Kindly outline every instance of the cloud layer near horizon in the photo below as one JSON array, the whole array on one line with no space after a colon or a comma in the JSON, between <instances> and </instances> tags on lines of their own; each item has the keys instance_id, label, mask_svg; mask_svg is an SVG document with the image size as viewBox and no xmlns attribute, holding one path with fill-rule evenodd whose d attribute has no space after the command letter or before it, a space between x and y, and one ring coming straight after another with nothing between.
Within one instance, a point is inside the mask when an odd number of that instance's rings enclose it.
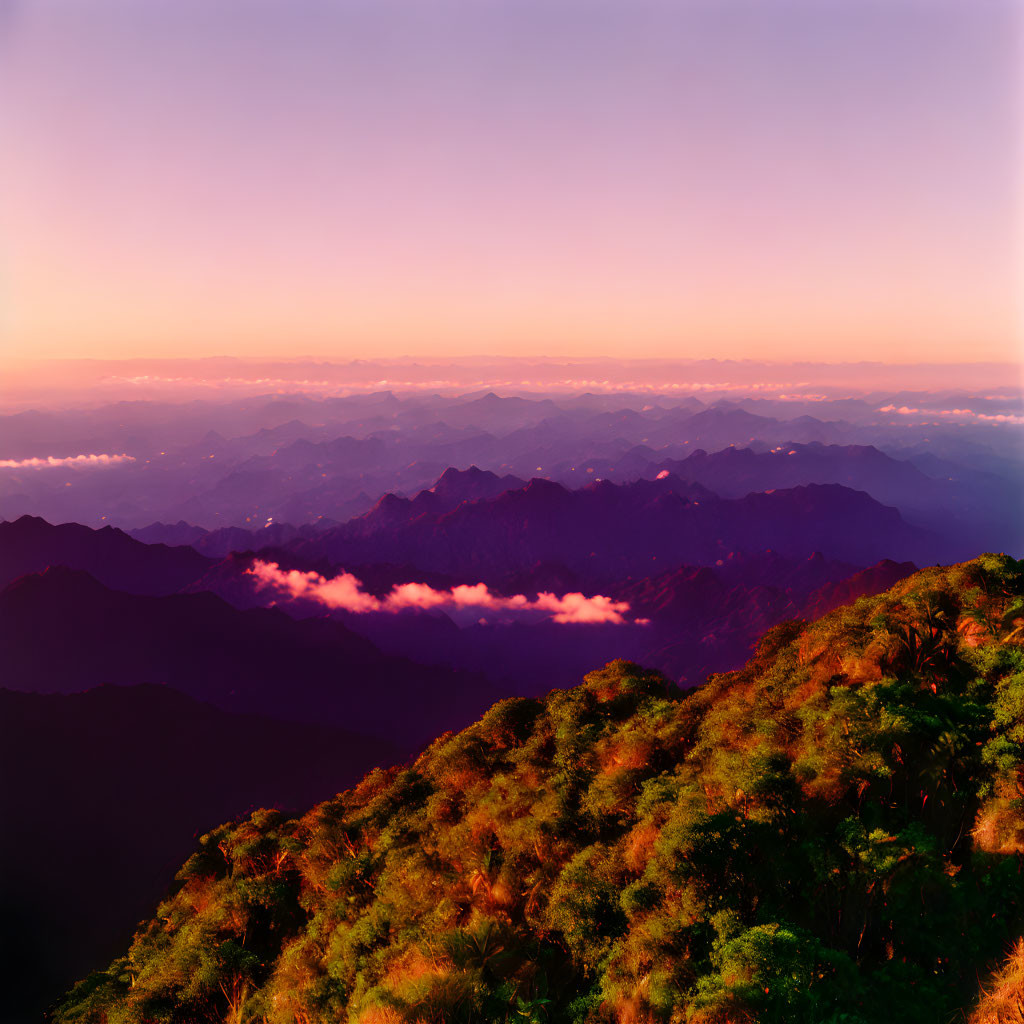
<instances>
[{"instance_id":1,"label":"cloud layer near horizon","mask_svg":"<svg viewBox=\"0 0 1024 1024\"><path fill-rule=\"evenodd\" d=\"M351 573L344 572L329 579L318 573L282 569L278 563L257 560L245 571L254 578L259 589L271 589L287 597L316 601L326 607L361 614L371 612L395 613L412 608L538 616L549 618L558 623L625 624L630 605L626 602L617 602L603 595L588 597L578 592L560 595L543 591L533 600L521 594L508 597L494 593L484 584L460 585L448 590L438 590L426 584L413 582L395 585L385 597L379 598L363 590L363 583Z\"/></svg>"},{"instance_id":2,"label":"cloud layer near horizon","mask_svg":"<svg viewBox=\"0 0 1024 1024\"><path fill-rule=\"evenodd\" d=\"M973 420L982 422L997 423L1024 424L1024 416L1013 414L988 414L965 408L943 409L935 410L889 404L880 408L878 412L893 413L903 416L919 415L928 416L937 416L956 419Z\"/></svg>"},{"instance_id":3,"label":"cloud layer near horizon","mask_svg":"<svg viewBox=\"0 0 1024 1024\"><path fill-rule=\"evenodd\" d=\"M82 454L74 456L62 457L30 458L17 460L11 459L0 460L0 469L21 469L69 467L74 468L85 468L114 465L126 462L134 462L135 458L126 454Z\"/></svg>"}]
</instances>

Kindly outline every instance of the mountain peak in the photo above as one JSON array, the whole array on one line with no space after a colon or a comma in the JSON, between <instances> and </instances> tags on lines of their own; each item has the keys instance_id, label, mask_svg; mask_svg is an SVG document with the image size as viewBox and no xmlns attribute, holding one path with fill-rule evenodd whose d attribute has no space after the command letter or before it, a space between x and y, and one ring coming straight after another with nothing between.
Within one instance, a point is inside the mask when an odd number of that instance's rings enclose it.
<instances>
[{"instance_id":1,"label":"mountain peak","mask_svg":"<svg viewBox=\"0 0 1024 1024\"><path fill-rule=\"evenodd\" d=\"M475 465L471 465L466 470L461 470L455 467L448 467L440 476L432 489L436 489L442 486L449 486L457 482L467 481L474 482L484 479L497 479L496 474L481 469Z\"/></svg>"},{"instance_id":2,"label":"mountain peak","mask_svg":"<svg viewBox=\"0 0 1024 1024\"><path fill-rule=\"evenodd\" d=\"M547 478L533 477L526 485L523 489L525 493L535 496L544 495L561 495L569 493L567 489L562 485Z\"/></svg>"}]
</instances>

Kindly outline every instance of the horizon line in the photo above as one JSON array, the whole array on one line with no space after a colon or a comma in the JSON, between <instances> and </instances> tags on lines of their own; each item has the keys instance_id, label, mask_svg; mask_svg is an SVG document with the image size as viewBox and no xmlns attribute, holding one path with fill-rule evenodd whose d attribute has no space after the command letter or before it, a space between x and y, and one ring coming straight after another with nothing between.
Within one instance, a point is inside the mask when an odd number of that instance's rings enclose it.
<instances>
[{"instance_id":1,"label":"horizon line","mask_svg":"<svg viewBox=\"0 0 1024 1024\"><path fill-rule=\"evenodd\" d=\"M469 355L411 355L368 357L352 357L309 354L298 355L278 354L259 355L251 354L236 355L216 354L197 356L175 355L144 355L99 357L85 356L0 356L0 364L104 364L134 362L163 362L186 363L217 362L251 363L268 362L295 364L311 362L337 366L405 363L448 364L469 362L548 363L676 364L681 365L706 364L736 364L760 366L812 366L953 367L958 366L981 367L1009 367L1024 368L1024 350L1020 360L967 359L949 360L884 360L768 359L723 357L621 356L598 355L590 356L568 355L491 355L484 353Z\"/></svg>"}]
</instances>

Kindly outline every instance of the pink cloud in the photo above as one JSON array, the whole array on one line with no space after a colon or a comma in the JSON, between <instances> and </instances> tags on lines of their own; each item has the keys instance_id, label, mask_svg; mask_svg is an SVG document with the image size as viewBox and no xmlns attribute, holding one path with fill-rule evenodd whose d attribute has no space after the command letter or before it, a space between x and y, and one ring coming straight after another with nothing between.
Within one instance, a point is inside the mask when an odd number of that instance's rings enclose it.
<instances>
[{"instance_id":1,"label":"pink cloud","mask_svg":"<svg viewBox=\"0 0 1024 1024\"><path fill-rule=\"evenodd\" d=\"M890 404L881 408L877 411L888 413L889 412L894 412L900 415L910 415L920 413L922 410L905 406L896 407Z\"/></svg>"},{"instance_id":2,"label":"pink cloud","mask_svg":"<svg viewBox=\"0 0 1024 1024\"><path fill-rule=\"evenodd\" d=\"M347 571L329 579L318 573L282 569L277 563L255 560L246 572L254 578L258 590L270 589L287 598L315 601L327 607L356 613L379 612L395 613L409 608L483 611L503 613L539 614L558 623L625 624L630 607L627 602L616 601L604 595L587 596L577 591L559 596L549 592L540 593L534 601L521 594L506 596L494 593L485 584L459 585L449 590L438 590L426 584L413 582L398 584L382 599L364 591L362 581Z\"/></svg>"},{"instance_id":3,"label":"pink cloud","mask_svg":"<svg viewBox=\"0 0 1024 1024\"><path fill-rule=\"evenodd\" d=\"M1013 414L995 414L977 413L970 409L949 409L929 411L905 406L897 407L891 404L881 407L878 411L885 413L893 412L899 415L935 415L995 423L1024 424L1024 416Z\"/></svg>"},{"instance_id":4,"label":"pink cloud","mask_svg":"<svg viewBox=\"0 0 1024 1024\"><path fill-rule=\"evenodd\" d=\"M362 590L362 583L353 574L343 573L330 579L314 572L303 572L296 570L282 570L277 563L256 560L246 572L254 577L258 589L272 589L292 598L314 600L329 607L360 613L381 610L381 601Z\"/></svg>"},{"instance_id":5,"label":"pink cloud","mask_svg":"<svg viewBox=\"0 0 1024 1024\"><path fill-rule=\"evenodd\" d=\"M988 422L1008 423L1015 424L1024 424L1024 416L1011 414L976 414L977 419Z\"/></svg>"},{"instance_id":6,"label":"pink cloud","mask_svg":"<svg viewBox=\"0 0 1024 1024\"><path fill-rule=\"evenodd\" d=\"M426 584L416 583L406 583L394 586L392 590L379 610L399 611L405 608L416 608L427 609L450 603L450 595L446 592L438 591Z\"/></svg>"},{"instance_id":7,"label":"pink cloud","mask_svg":"<svg viewBox=\"0 0 1024 1024\"><path fill-rule=\"evenodd\" d=\"M535 607L551 612L554 621L561 623L609 623L620 624L624 622L623 614L630 610L627 602L616 602L606 596L598 595L589 598L578 592L569 593L560 597L546 592L538 595Z\"/></svg>"},{"instance_id":8,"label":"pink cloud","mask_svg":"<svg viewBox=\"0 0 1024 1024\"><path fill-rule=\"evenodd\" d=\"M0 469L49 468L63 467L78 468L85 468L114 465L127 462L135 462L134 457L124 454L82 454L73 456L65 457L30 458L18 460L8 459L0 460Z\"/></svg>"}]
</instances>

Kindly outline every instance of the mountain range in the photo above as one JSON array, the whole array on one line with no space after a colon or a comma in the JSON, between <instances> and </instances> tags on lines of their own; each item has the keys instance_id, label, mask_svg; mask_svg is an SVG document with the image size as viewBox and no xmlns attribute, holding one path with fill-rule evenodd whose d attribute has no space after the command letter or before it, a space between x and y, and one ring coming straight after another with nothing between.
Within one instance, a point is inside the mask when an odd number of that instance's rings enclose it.
<instances>
[{"instance_id":1,"label":"mountain range","mask_svg":"<svg viewBox=\"0 0 1024 1024\"><path fill-rule=\"evenodd\" d=\"M1009 557L916 572L992 550L1024 555L1023 408L1012 389L940 392L678 387L599 393L601 378L566 391L460 390L435 382L406 390L327 394L202 391L197 400L151 401L159 385L137 381L137 400L0 414L0 657L0 805L11 836L2 856L4 1022L29 1020L71 984L127 948L134 924L147 917L130 954L77 989L61 1021L459 1021L817 1021L944 1020L965 1013L1008 942L1024 934L1016 892L1020 571ZM1012 991L1012 963L997 980Z\"/></svg>"},{"instance_id":2,"label":"mountain range","mask_svg":"<svg viewBox=\"0 0 1024 1024\"><path fill-rule=\"evenodd\" d=\"M906 495L919 524L934 529L933 496L982 547L1014 547L1021 535L1020 411L1009 391L987 393L880 392L859 397L730 395L614 394L376 393L326 397L292 393L174 404L141 400L83 409L39 410L0 415L0 516L39 515L51 520L141 529L155 522L186 523L211 531L226 527L256 530L281 522L296 528L342 522L368 511L385 492L412 495L430 486L446 468L472 466L525 480L539 476L576 487L595 476L628 482L658 466L686 463L683 479L702 483L702 473L723 489L741 486L748 472L752 489L779 489L806 483L845 483L897 508ZM699 449L724 458L730 447L768 456L779 447L789 460L765 458L754 468L734 462L735 481L722 461L701 467L689 457ZM90 470L61 462L87 452L124 456L116 465ZM915 479L928 493L927 502L899 479Z\"/></svg>"},{"instance_id":3,"label":"mountain range","mask_svg":"<svg viewBox=\"0 0 1024 1024\"><path fill-rule=\"evenodd\" d=\"M808 485L724 500L702 489L696 494L686 482L670 476L620 485L601 480L575 491L541 478L493 498L466 502L450 511L417 510L416 503L386 494L369 513L314 537L290 542L286 547L300 557L344 565L355 560L412 563L425 569L463 576L470 572L484 581L540 563L557 561L594 583L640 575L676 564L714 564L735 550L774 550L791 557L806 557L815 552L864 565L889 556L926 562L937 546L936 538L904 522L897 510L880 504L867 494L838 485Z\"/></svg>"}]
</instances>

